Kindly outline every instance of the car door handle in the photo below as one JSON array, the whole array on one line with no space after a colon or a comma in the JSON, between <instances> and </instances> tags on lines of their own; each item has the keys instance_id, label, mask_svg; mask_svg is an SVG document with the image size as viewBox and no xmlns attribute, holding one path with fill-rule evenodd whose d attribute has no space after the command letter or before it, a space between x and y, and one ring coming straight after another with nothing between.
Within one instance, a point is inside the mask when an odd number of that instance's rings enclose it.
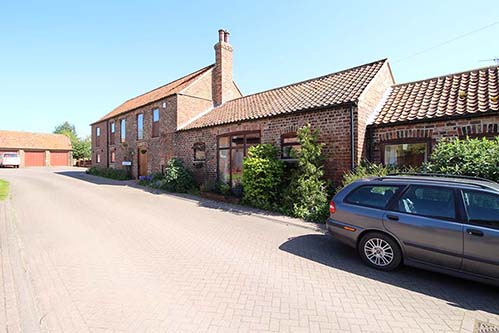
<instances>
[{"instance_id":1,"label":"car door handle","mask_svg":"<svg viewBox=\"0 0 499 333\"><path fill-rule=\"evenodd\" d=\"M390 220L394 221L398 221L399 219L399 217L395 215L389 215L391 214L387 215L387 218Z\"/></svg>"},{"instance_id":2,"label":"car door handle","mask_svg":"<svg viewBox=\"0 0 499 333\"><path fill-rule=\"evenodd\" d=\"M482 231L474 229L467 229L466 232L470 235L474 236L483 237L483 235L484 235Z\"/></svg>"}]
</instances>

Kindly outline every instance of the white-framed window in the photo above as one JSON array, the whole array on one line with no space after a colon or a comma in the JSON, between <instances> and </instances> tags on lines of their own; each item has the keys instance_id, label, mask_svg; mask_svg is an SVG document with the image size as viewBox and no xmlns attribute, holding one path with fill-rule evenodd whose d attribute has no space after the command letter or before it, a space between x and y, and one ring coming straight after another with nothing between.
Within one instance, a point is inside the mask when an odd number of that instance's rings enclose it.
<instances>
[{"instance_id":1,"label":"white-framed window","mask_svg":"<svg viewBox=\"0 0 499 333\"><path fill-rule=\"evenodd\" d=\"M120 124L120 134L121 142L125 142L126 140L126 119L121 119Z\"/></svg>"},{"instance_id":2,"label":"white-framed window","mask_svg":"<svg viewBox=\"0 0 499 333\"><path fill-rule=\"evenodd\" d=\"M143 118L143 114L138 114L137 117L137 139L140 140L144 138Z\"/></svg>"},{"instance_id":3,"label":"white-framed window","mask_svg":"<svg viewBox=\"0 0 499 333\"><path fill-rule=\"evenodd\" d=\"M100 137L101 132L100 131L100 127L97 127L96 130L96 136L99 137Z\"/></svg>"},{"instance_id":4,"label":"white-framed window","mask_svg":"<svg viewBox=\"0 0 499 333\"><path fill-rule=\"evenodd\" d=\"M420 166L424 163L427 162L429 146L427 142L413 142L411 143L404 143L388 144L384 144L384 149L383 154L384 160L384 164L399 167L413 167Z\"/></svg>"},{"instance_id":5,"label":"white-framed window","mask_svg":"<svg viewBox=\"0 0 499 333\"><path fill-rule=\"evenodd\" d=\"M100 163L101 162L101 158L100 153L97 153L96 158L97 163Z\"/></svg>"}]
</instances>

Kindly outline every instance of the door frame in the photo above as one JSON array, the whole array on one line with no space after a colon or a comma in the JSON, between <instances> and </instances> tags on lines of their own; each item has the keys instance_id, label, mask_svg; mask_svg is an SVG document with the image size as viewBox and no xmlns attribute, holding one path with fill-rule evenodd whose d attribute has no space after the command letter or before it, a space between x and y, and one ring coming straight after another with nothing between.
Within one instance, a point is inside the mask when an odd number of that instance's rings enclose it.
<instances>
[{"instance_id":1,"label":"door frame","mask_svg":"<svg viewBox=\"0 0 499 333\"><path fill-rule=\"evenodd\" d=\"M141 167L141 155L145 155L145 165L146 165L145 169L146 174L144 175L147 175L148 159L148 150L144 148L137 148L137 178L138 178L143 175L141 175L141 171L143 171ZM140 152L143 150L147 151L144 153Z\"/></svg>"}]
</instances>

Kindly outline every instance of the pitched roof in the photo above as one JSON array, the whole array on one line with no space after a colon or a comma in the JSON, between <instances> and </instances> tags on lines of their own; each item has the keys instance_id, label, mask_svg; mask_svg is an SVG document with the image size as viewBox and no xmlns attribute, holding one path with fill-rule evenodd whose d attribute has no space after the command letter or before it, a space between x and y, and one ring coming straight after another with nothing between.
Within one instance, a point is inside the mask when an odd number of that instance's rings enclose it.
<instances>
[{"instance_id":1,"label":"pitched roof","mask_svg":"<svg viewBox=\"0 0 499 333\"><path fill-rule=\"evenodd\" d=\"M378 125L406 121L449 117L470 114L476 114L499 110L499 66L493 66L460 73L452 74L393 86L388 96L382 103L374 120L374 124Z\"/></svg>"},{"instance_id":2,"label":"pitched roof","mask_svg":"<svg viewBox=\"0 0 499 333\"><path fill-rule=\"evenodd\" d=\"M182 130L206 127L246 120L256 119L322 107L333 106L356 101L367 85L374 77L387 60L383 59L378 61L297 83L238 98L227 102L220 106L208 112L201 117L185 125Z\"/></svg>"},{"instance_id":3,"label":"pitched roof","mask_svg":"<svg viewBox=\"0 0 499 333\"><path fill-rule=\"evenodd\" d=\"M71 142L65 135L59 134L36 133L26 132L10 131L0 130L0 149L36 149L59 150L72 150Z\"/></svg>"},{"instance_id":4,"label":"pitched roof","mask_svg":"<svg viewBox=\"0 0 499 333\"><path fill-rule=\"evenodd\" d=\"M179 92L182 90L201 75L214 67L214 63L190 74L143 94L128 100L123 103L94 123L100 122L148 104L156 101Z\"/></svg>"}]
</instances>

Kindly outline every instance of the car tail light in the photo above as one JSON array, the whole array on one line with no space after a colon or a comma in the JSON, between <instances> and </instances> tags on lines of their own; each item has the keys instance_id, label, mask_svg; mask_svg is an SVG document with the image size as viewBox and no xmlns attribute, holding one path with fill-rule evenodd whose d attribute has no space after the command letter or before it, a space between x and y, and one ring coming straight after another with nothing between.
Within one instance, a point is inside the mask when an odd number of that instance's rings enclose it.
<instances>
[{"instance_id":1,"label":"car tail light","mask_svg":"<svg viewBox=\"0 0 499 333\"><path fill-rule=\"evenodd\" d=\"M337 211L336 210L335 204L333 200L331 200L329 206L329 210L331 214L333 214Z\"/></svg>"}]
</instances>

